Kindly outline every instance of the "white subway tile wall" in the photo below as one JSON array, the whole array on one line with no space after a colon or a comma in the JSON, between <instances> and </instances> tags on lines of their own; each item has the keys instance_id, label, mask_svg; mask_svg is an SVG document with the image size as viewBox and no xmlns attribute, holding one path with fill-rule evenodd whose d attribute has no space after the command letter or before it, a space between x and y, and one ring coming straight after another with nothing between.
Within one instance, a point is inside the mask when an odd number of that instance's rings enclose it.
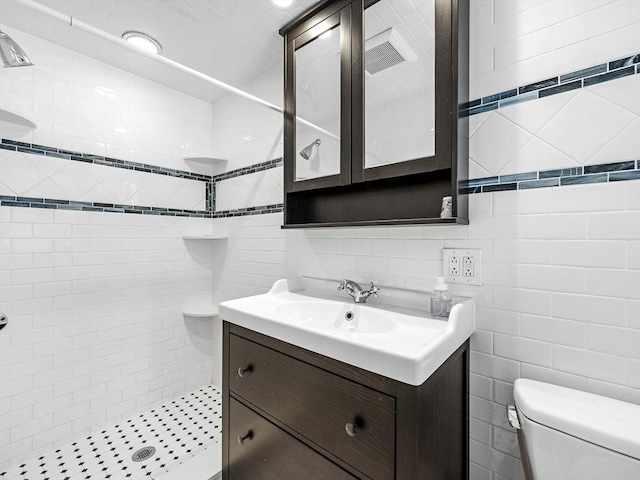
<instances>
[{"instance_id":1,"label":"white subway tile wall","mask_svg":"<svg viewBox=\"0 0 640 480\"><path fill-rule=\"evenodd\" d=\"M637 53L640 26L638 21L640 4L634 0L598 0L591 2L583 2L568 0L471 0L471 71L470 98L476 98L539 81L551 77Z\"/></svg>"},{"instance_id":2,"label":"white subway tile wall","mask_svg":"<svg viewBox=\"0 0 640 480\"><path fill-rule=\"evenodd\" d=\"M0 397L2 468L7 467L11 460L31 457L110 423L115 422L211 382L214 357L211 320L182 318L182 306L186 303L211 296L213 252L209 242L184 242L182 235L189 232L202 232L202 220L198 219L2 207L0 221L0 263L2 270L0 289L0 309L10 318L0 337Z\"/></svg>"},{"instance_id":3,"label":"white subway tile wall","mask_svg":"<svg viewBox=\"0 0 640 480\"><path fill-rule=\"evenodd\" d=\"M2 107L32 119L38 127L24 132L21 138L11 138L19 141L180 170L190 170L183 157L211 157L213 150L211 104L159 85L20 31L20 44L38 67L31 69L1 69L0 95ZM6 28L7 33L15 35L13 28Z\"/></svg>"},{"instance_id":4,"label":"white subway tile wall","mask_svg":"<svg viewBox=\"0 0 640 480\"><path fill-rule=\"evenodd\" d=\"M210 242L183 241L182 235L209 232L211 225L209 219L0 206L0 310L10 318L0 335L0 471L60 445L211 383L215 358L212 320L187 318L182 315L183 304L212 297L214 255ZM38 65L32 69L0 69L0 105L33 119L37 129L16 129L2 122L0 133L3 138L173 169L189 170L183 156L211 154L212 105L71 52L19 31L20 44ZM8 195L205 210L205 182L115 168L58 158L0 150L0 194Z\"/></svg>"},{"instance_id":5,"label":"white subway tile wall","mask_svg":"<svg viewBox=\"0 0 640 480\"><path fill-rule=\"evenodd\" d=\"M283 125L282 114L233 95L229 94L214 103L213 109L214 113L213 128L211 134L217 156L231 160L226 170L232 170L257 164L283 156ZM277 105L282 105L282 76L283 68L281 64L269 71L261 73L254 82L243 86L244 90L261 98Z\"/></svg>"}]
</instances>

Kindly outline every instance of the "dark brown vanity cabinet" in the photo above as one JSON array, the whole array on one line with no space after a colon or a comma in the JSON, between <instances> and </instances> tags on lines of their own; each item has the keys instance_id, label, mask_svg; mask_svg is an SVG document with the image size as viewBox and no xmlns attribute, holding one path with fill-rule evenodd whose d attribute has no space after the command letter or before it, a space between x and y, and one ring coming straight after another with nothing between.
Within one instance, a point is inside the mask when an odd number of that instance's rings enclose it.
<instances>
[{"instance_id":1,"label":"dark brown vanity cabinet","mask_svg":"<svg viewBox=\"0 0 640 480\"><path fill-rule=\"evenodd\" d=\"M316 479L409 480L463 480L468 478L468 344L462 345L423 385L415 387L363 370L238 326L224 322L223 355L223 480L312 480Z\"/></svg>"},{"instance_id":2,"label":"dark brown vanity cabinet","mask_svg":"<svg viewBox=\"0 0 640 480\"><path fill-rule=\"evenodd\" d=\"M240 402L232 398L230 402L230 418L229 433L231 437L243 442L230 445L230 462L222 478L233 478L257 480L312 479L343 480L355 480L356 478L302 443Z\"/></svg>"},{"instance_id":3,"label":"dark brown vanity cabinet","mask_svg":"<svg viewBox=\"0 0 640 480\"><path fill-rule=\"evenodd\" d=\"M458 116L458 105L468 101L468 22L469 0L402 0L325 0L280 30L285 40L285 83L284 108L285 228L356 225L423 223L468 223L467 195L458 195L458 182L468 178L468 119ZM444 196L452 196L453 218L440 219L440 208Z\"/></svg>"}]
</instances>

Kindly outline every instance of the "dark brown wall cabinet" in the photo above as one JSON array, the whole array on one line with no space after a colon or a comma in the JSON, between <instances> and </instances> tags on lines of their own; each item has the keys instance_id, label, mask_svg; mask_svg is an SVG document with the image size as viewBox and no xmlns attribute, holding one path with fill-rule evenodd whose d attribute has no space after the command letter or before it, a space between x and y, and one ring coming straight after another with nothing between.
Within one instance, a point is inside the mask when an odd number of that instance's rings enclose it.
<instances>
[{"instance_id":1,"label":"dark brown wall cabinet","mask_svg":"<svg viewBox=\"0 0 640 480\"><path fill-rule=\"evenodd\" d=\"M468 177L468 119L458 116L458 105L468 101L468 22L469 0L402 1L382 0L325 0L280 30L285 39L284 154L285 178L285 211L284 228L359 225L426 223L468 223L467 195L458 195L458 182ZM451 195L453 202L453 219L440 219L442 197Z\"/></svg>"},{"instance_id":2,"label":"dark brown wall cabinet","mask_svg":"<svg viewBox=\"0 0 640 480\"><path fill-rule=\"evenodd\" d=\"M415 387L363 370L238 326L224 322L223 355L223 480L356 480L468 480L468 342L453 354L423 385Z\"/></svg>"}]
</instances>

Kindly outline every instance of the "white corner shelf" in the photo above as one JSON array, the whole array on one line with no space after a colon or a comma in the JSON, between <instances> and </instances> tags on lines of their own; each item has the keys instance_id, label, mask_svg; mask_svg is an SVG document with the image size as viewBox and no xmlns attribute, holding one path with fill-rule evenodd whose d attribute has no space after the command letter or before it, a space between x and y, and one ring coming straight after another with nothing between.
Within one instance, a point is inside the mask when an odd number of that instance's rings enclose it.
<instances>
[{"instance_id":1,"label":"white corner shelf","mask_svg":"<svg viewBox=\"0 0 640 480\"><path fill-rule=\"evenodd\" d=\"M183 235L183 239L186 240L226 240L229 238L227 237L220 236L213 234L192 234L190 235Z\"/></svg>"},{"instance_id":2,"label":"white corner shelf","mask_svg":"<svg viewBox=\"0 0 640 480\"><path fill-rule=\"evenodd\" d=\"M191 156L182 158L186 165L193 171L197 173L214 176L224 172L228 163L228 159L215 157L201 156Z\"/></svg>"},{"instance_id":3,"label":"white corner shelf","mask_svg":"<svg viewBox=\"0 0 640 480\"><path fill-rule=\"evenodd\" d=\"M214 317L218 316L218 307L212 304L202 303L195 303L183 306L183 315L186 316L196 318L205 318Z\"/></svg>"},{"instance_id":4,"label":"white corner shelf","mask_svg":"<svg viewBox=\"0 0 640 480\"><path fill-rule=\"evenodd\" d=\"M23 115L11 111L0 107L0 121L5 122L19 126L34 129L36 128L36 124L31 120Z\"/></svg>"},{"instance_id":5,"label":"white corner shelf","mask_svg":"<svg viewBox=\"0 0 640 480\"><path fill-rule=\"evenodd\" d=\"M205 164L214 165L220 164L228 162L228 159L222 158L213 157L199 156L191 156L189 157L184 157L184 161L189 162L196 162Z\"/></svg>"}]
</instances>

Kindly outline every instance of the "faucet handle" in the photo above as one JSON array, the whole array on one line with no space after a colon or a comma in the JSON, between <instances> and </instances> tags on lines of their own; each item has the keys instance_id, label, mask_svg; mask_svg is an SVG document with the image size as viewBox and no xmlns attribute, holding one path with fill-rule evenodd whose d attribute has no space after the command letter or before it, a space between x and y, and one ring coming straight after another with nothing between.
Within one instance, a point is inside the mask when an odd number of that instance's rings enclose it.
<instances>
[{"instance_id":1,"label":"faucet handle","mask_svg":"<svg viewBox=\"0 0 640 480\"><path fill-rule=\"evenodd\" d=\"M346 281L344 278L340 283L337 288L338 291L341 291L345 289L346 285Z\"/></svg>"},{"instance_id":2,"label":"faucet handle","mask_svg":"<svg viewBox=\"0 0 640 480\"><path fill-rule=\"evenodd\" d=\"M374 295L375 298L378 298L378 294L379 290L373 283L374 282L370 282L369 290L369 294Z\"/></svg>"}]
</instances>

